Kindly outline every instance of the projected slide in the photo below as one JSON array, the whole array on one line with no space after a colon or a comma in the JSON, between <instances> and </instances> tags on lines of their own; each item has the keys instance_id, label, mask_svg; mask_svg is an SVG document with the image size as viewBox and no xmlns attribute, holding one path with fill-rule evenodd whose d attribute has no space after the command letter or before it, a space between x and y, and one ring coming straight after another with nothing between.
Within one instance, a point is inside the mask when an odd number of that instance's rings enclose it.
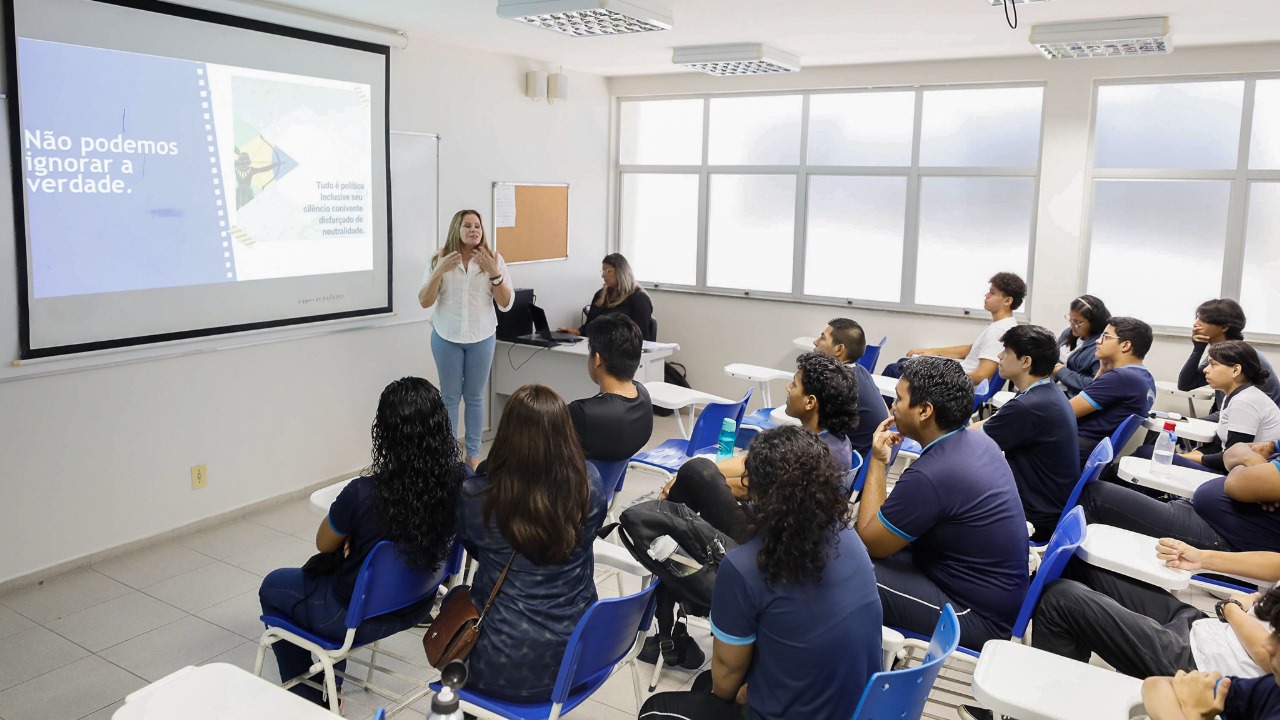
<instances>
[{"instance_id":1,"label":"projected slide","mask_svg":"<svg viewBox=\"0 0 1280 720\"><path fill-rule=\"evenodd\" d=\"M370 86L356 83L20 38L18 71L21 91L21 160L34 299L368 271L374 266Z\"/></svg>"}]
</instances>

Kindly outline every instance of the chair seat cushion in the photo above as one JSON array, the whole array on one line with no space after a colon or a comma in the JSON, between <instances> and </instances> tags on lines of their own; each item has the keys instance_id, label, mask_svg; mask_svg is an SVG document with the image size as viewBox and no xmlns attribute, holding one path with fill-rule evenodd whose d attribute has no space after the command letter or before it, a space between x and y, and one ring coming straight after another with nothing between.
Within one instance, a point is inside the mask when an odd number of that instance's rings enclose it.
<instances>
[{"instance_id":1,"label":"chair seat cushion","mask_svg":"<svg viewBox=\"0 0 1280 720\"><path fill-rule=\"evenodd\" d=\"M282 629L299 636L327 650L335 650L342 647L345 638L335 640L320 636L311 631L297 625L287 618L271 615L263 615L259 618L269 627L274 627Z\"/></svg>"},{"instance_id":2,"label":"chair seat cushion","mask_svg":"<svg viewBox=\"0 0 1280 720\"><path fill-rule=\"evenodd\" d=\"M633 462L654 466L672 473L677 472L682 465L691 458L685 454L688 447L688 441L677 438L673 438L652 449L640 452L632 458Z\"/></svg>"}]
</instances>

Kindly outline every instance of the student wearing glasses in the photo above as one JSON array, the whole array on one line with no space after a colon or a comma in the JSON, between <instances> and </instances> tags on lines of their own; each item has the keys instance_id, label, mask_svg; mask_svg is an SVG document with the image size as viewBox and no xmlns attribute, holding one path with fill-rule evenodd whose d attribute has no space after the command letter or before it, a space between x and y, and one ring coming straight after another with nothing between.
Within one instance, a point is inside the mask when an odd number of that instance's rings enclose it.
<instances>
[{"instance_id":1,"label":"student wearing glasses","mask_svg":"<svg viewBox=\"0 0 1280 720\"><path fill-rule=\"evenodd\" d=\"M1096 347L1099 336L1110 321L1112 315L1100 299L1091 295L1083 295L1071 301L1067 315L1068 326L1057 339L1060 351L1069 353L1063 362L1056 363L1051 376L1066 392L1068 397L1074 397L1090 384L1098 374L1100 363L1096 356Z\"/></svg>"},{"instance_id":2,"label":"student wearing glasses","mask_svg":"<svg viewBox=\"0 0 1280 720\"><path fill-rule=\"evenodd\" d=\"M1077 419L1081 468L1097 444L1104 438L1109 436L1131 415L1145 416L1154 404L1156 393L1155 382L1150 372L1142 363L1152 343L1153 335L1150 326L1145 322L1129 317L1113 317L1097 340L1096 353L1101 368L1098 376L1086 389L1071 399L1071 406Z\"/></svg>"}]
</instances>

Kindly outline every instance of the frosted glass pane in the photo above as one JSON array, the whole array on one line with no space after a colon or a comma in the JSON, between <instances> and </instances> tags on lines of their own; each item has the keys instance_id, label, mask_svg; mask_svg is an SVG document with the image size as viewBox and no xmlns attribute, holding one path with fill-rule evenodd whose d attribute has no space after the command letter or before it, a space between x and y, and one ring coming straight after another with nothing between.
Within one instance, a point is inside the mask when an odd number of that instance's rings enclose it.
<instances>
[{"instance_id":1,"label":"frosted glass pane","mask_svg":"<svg viewBox=\"0 0 1280 720\"><path fill-rule=\"evenodd\" d=\"M697 165L702 163L702 149L703 99L687 100L621 102L620 146L620 164Z\"/></svg>"},{"instance_id":2,"label":"frosted glass pane","mask_svg":"<svg viewBox=\"0 0 1280 720\"><path fill-rule=\"evenodd\" d=\"M797 165L799 161L802 97L798 95L785 95L710 99L709 162L714 165Z\"/></svg>"},{"instance_id":3,"label":"frosted glass pane","mask_svg":"<svg viewBox=\"0 0 1280 720\"><path fill-rule=\"evenodd\" d=\"M1096 180L1087 292L1103 299L1113 314L1134 316L1153 325L1190 327L1196 307L1203 301L1220 296L1230 188L1229 181Z\"/></svg>"},{"instance_id":4,"label":"frosted glass pane","mask_svg":"<svg viewBox=\"0 0 1280 720\"><path fill-rule=\"evenodd\" d=\"M810 295L898 302L901 295L901 276L907 185L906 177L868 177L810 176L809 191L804 293Z\"/></svg>"},{"instance_id":5,"label":"frosted glass pane","mask_svg":"<svg viewBox=\"0 0 1280 720\"><path fill-rule=\"evenodd\" d=\"M1280 80L1261 80L1256 83L1255 98L1255 106L1250 149L1250 167L1262 169L1280 169Z\"/></svg>"},{"instance_id":6,"label":"frosted glass pane","mask_svg":"<svg viewBox=\"0 0 1280 720\"><path fill-rule=\"evenodd\" d=\"M791 292L792 280L796 177L789 175L716 175L711 177L709 190L707 286L779 292Z\"/></svg>"},{"instance_id":7,"label":"frosted glass pane","mask_svg":"<svg viewBox=\"0 0 1280 720\"><path fill-rule=\"evenodd\" d=\"M637 279L650 282L692 285L696 283L697 235L699 180L697 175L643 174L623 174L621 185L621 249L632 266Z\"/></svg>"},{"instance_id":8,"label":"frosted glass pane","mask_svg":"<svg viewBox=\"0 0 1280 720\"><path fill-rule=\"evenodd\" d=\"M1026 279L1035 184L1031 178L925 177L921 182L919 245L916 280L916 302L920 304L964 308L981 308L990 276L1000 271L1014 272Z\"/></svg>"},{"instance_id":9,"label":"frosted glass pane","mask_svg":"<svg viewBox=\"0 0 1280 720\"><path fill-rule=\"evenodd\" d=\"M1035 167L1039 156L1042 103L1042 88L1007 88L932 90L923 93L920 165L925 166Z\"/></svg>"},{"instance_id":10,"label":"frosted glass pane","mask_svg":"<svg viewBox=\"0 0 1280 720\"><path fill-rule=\"evenodd\" d=\"M915 92L863 92L847 94L815 94L810 97L807 164L814 165L908 166L911 162Z\"/></svg>"},{"instance_id":11,"label":"frosted glass pane","mask_svg":"<svg viewBox=\"0 0 1280 720\"><path fill-rule=\"evenodd\" d=\"M1245 258L1240 301L1246 311L1249 331L1257 332L1280 333L1280 295L1274 291L1275 279L1280 276L1280 183L1253 183L1250 188L1245 251Z\"/></svg>"},{"instance_id":12,"label":"frosted glass pane","mask_svg":"<svg viewBox=\"0 0 1280 720\"><path fill-rule=\"evenodd\" d=\"M1098 88L1098 97L1095 144L1095 167L1104 168L1220 169L1237 167L1244 81L1124 85L1103 85Z\"/></svg>"}]
</instances>

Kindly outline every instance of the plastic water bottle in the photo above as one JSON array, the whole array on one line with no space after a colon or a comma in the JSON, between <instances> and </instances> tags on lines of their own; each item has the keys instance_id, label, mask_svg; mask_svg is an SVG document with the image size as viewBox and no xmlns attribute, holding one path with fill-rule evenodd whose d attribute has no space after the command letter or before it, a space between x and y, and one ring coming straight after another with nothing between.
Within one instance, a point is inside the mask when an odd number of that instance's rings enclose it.
<instances>
[{"instance_id":1,"label":"plastic water bottle","mask_svg":"<svg viewBox=\"0 0 1280 720\"><path fill-rule=\"evenodd\" d=\"M1151 470L1153 475L1159 477L1169 477L1177 442L1175 422L1166 422L1155 443L1152 458Z\"/></svg>"},{"instance_id":2,"label":"plastic water bottle","mask_svg":"<svg viewBox=\"0 0 1280 720\"><path fill-rule=\"evenodd\" d=\"M425 720L464 720L464 714L460 707L457 691L465 686L468 672L465 663L460 660L454 660L448 664L442 672L441 678L442 688L432 699L431 711L425 715Z\"/></svg>"},{"instance_id":3,"label":"plastic water bottle","mask_svg":"<svg viewBox=\"0 0 1280 720\"><path fill-rule=\"evenodd\" d=\"M725 418L722 423L722 427L718 439L718 445L716 458L717 462L724 460L733 456L737 430L735 421L730 418Z\"/></svg>"}]
</instances>

